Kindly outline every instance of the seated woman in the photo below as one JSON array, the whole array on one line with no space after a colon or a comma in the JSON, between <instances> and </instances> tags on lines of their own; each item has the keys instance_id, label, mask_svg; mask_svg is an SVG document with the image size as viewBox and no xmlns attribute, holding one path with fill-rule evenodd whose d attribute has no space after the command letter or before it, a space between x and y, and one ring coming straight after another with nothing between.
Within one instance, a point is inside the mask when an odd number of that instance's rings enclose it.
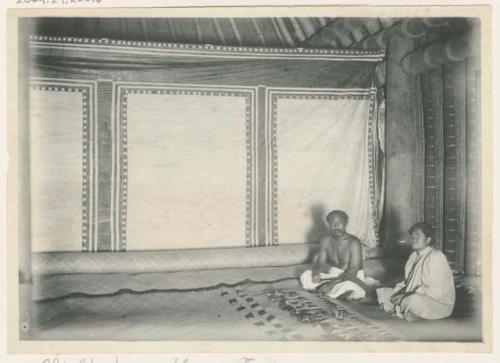
<instances>
[{"instance_id":1,"label":"seated woman","mask_svg":"<svg viewBox=\"0 0 500 363\"><path fill-rule=\"evenodd\" d=\"M346 232L346 228L348 221L348 216L344 211L338 210L333 210L326 217L330 233L321 239L319 251L314 260L312 270L306 270L301 276L300 280L303 288L312 290L321 286L321 291L332 298L336 298L342 295L346 295L350 299L356 299L364 297L368 288L365 282L365 278L363 270L362 248L360 240L356 237Z\"/></svg>"},{"instance_id":2,"label":"seated woman","mask_svg":"<svg viewBox=\"0 0 500 363\"><path fill-rule=\"evenodd\" d=\"M419 319L440 319L448 317L452 314L455 301L455 291L453 275L445 255L440 251L431 246L432 238L432 227L426 223L420 222L412 226L409 230L411 247L413 251L405 266L405 279L393 288L383 288L377 289L378 302L383 309L409 321Z\"/></svg>"}]
</instances>

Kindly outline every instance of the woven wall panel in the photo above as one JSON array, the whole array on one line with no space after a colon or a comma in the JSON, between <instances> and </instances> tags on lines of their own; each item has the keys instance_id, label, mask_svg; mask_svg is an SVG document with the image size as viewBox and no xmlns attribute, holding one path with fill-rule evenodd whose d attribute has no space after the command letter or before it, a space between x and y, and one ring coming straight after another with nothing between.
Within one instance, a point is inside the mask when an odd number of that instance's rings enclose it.
<instances>
[{"instance_id":1,"label":"woven wall panel","mask_svg":"<svg viewBox=\"0 0 500 363\"><path fill-rule=\"evenodd\" d=\"M443 166L443 158L444 154L443 145L443 110L442 105L443 93L441 69L422 73L422 89L425 141L425 221L434 227L435 235L436 248L442 248L443 234Z\"/></svg>"},{"instance_id":2,"label":"woven wall panel","mask_svg":"<svg viewBox=\"0 0 500 363\"><path fill-rule=\"evenodd\" d=\"M478 252L479 226L480 193L478 193L479 183L477 179L480 157L478 149L480 145L478 126L479 120L477 109L477 73L469 73L466 80L466 62L455 62L422 74L422 88L425 134L425 220L434 227L436 244L446 255L453 269L457 272L463 272L465 262L466 228L467 223L467 240L471 238L472 244L467 250L470 263L469 269L476 270L480 252Z\"/></svg>"},{"instance_id":3,"label":"woven wall panel","mask_svg":"<svg viewBox=\"0 0 500 363\"><path fill-rule=\"evenodd\" d=\"M467 63L467 105L467 182L467 199L466 222L466 242L465 269L468 274L480 275L482 266L481 259L481 206L481 125L480 102L480 71L477 66L477 60L471 59Z\"/></svg>"},{"instance_id":4,"label":"woven wall panel","mask_svg":"<svg viewBox=\"0 0 500 363\"><path fill-rule=\"evenodd\" d=\"M465 161L466 146L465 133L466 111L465 62L456 62L448 64L443 67L443 109L444 131L444 209L443 232L443 249L453 269L457 271L462 271L464 266L465 224L466 168Z\"/></svg>"}]
</instances>

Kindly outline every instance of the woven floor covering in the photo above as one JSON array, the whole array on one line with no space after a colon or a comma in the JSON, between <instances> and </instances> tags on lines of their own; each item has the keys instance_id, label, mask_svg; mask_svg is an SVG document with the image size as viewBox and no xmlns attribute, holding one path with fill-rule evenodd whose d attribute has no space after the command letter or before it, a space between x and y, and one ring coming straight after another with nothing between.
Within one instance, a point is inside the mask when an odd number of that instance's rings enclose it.
<instances>
[{"instance_id":1,"label":"woven floor covering","mask_svg":"<svg viewBox=\"0 0 500 363\"><path fill-rule=\"evenodd\" d=\"M33 339L42 340L206 340L302 341L393 341L399 339L395 334L332 300L326 301L317 294L302 290L298 285L298 280L289 278L271 283L244 283L236 285L222 285L215 288L184 292L126 292L109 295L92 296L76 295L66 298L36 302L35 316L38 321L33 333ZM281 297L285 295L296 300L294 313L284 306Z\"/></svg>"},{"instance_id":2,"label":"woven floor covering","mask_svg":"<svg viewBox=\"0 0 500 363\"><path fill-rule=\"evenodd\" d=\"M177 282L184 281L187 289L171 288L175 285L160 279L156 285L148 285L154 277L158 279L159 275L140 276L126 288L107 293L94 289L92 294L80 292L48 297L34 302L30 339L43 340L210 340L242 340L375 341L481 341L481 292L466 280L456 280L457 302L452 317L441 320L409 323L390 316L376 307L353 302L326 299L319 294L301 290L297 277L289 277L302 271L303 266L296 266L291 269L274 268L255 271L221 270L212 272L204 285L190 273L182 278L177 274L171 274ZM137 290L129 289L140 285L144 288ZM215 285L207 285L212 281L220 281ZM58 292L69 292L67 287ZM275 281L270 281L270 275L274 276ZM246 278L242 279L240 274L244 274ZM115 280L111 284L116 288ZM126 275L133 280L133 275Z\"/></svg>"}]
</instances>

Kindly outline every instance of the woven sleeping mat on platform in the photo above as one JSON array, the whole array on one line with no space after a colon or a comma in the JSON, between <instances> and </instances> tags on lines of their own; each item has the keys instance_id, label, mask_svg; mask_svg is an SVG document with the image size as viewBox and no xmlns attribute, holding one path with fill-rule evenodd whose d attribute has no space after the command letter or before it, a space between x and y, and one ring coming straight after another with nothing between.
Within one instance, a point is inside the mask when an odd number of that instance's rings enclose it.
<instances>
[{"instance_id":1,"label":"woven sleeping mat on platform","mask_svg":"<svg viewBox=\"0 0 500 363\"><path fill-rule=\"evenodd\" d=\"M91 340L95 339L118 340L203 340L207 341L236 340L275 341L372 341L397 340L395 336L334 303L324 301L316 294L303 291L298 285L297 279L284 279L276 282L256 283L247 282L235 285L220 285L212 288L181 292L171 291L118 292L114 294L102 295L73 295L69 297L45 300L36 302L34 314L38 322L33 335L34 340ZM298 318L282 305L276 297L284 293L301 297L302 310L309 309L310 315L316 318L308 321ZM336 310L342 310L342 320L335 318Z\"/></svg>"}]
</instances>

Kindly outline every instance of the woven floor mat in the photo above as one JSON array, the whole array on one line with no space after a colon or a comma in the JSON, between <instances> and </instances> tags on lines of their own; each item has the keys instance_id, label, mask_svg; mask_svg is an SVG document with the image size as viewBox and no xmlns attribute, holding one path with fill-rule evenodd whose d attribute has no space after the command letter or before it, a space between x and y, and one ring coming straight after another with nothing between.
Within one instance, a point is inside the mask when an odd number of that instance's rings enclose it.
<instances>
[{"instance_id":1,"label":"woven floor mat","mask_svg":"<svg viewBox=\"0 0 500 363\"><path fill-rule=\"evenodd\" d=\"M124 340L208 340L303 341L327 341L336 339L334 335L326 334L324 329L317 325L308 324L297 320L267 297L274 290L298 288L298 280L288 279L271 283L253 283L249 282L234 286L227 285L208 290L183 292L145 292L137 293L127 292L106 296L73 296L62 299L40 301L35 304L35 316L38 322L34 328L33 339L50 340L86 340L101 339Z\"/></svg>"},{"instance_id":2,"label":"woven floor mat","mask_svg":"<svg viewBox=\"0 0 500 363\"><path fill-rule=\"evenodd\" d=\"M33 340L156 340L173 341L184 340L225 341L368 341L426 340L455 341L457 334L464 335L464 329L472 332L464 339L475 341L480 338L480 330L474 328L479 321L458 318L432 322L410 323L393 318L373 306L359 306L353 303L330 299L301 289L297 279L285 279L280 281L256 283L246 282L235 285L223 285L200 291L167 291L119 292L115 294L98 296L74 295L65 298L34 302Z\"/></svg>"}]
</instances>

